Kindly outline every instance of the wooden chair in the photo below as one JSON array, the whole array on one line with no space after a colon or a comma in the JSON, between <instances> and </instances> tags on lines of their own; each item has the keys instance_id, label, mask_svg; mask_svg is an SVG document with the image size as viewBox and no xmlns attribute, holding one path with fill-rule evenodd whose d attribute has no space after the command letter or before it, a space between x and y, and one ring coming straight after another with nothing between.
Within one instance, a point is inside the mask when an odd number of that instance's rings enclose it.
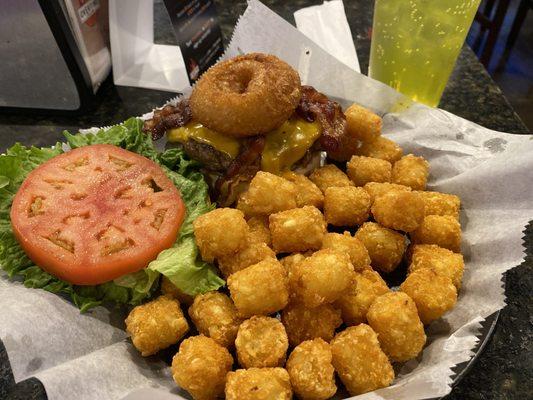
<instances>
[{"instance_id":1,"label":"wooden chair","mask_svg":"<svg viewBox=\"0 0 533 400\"><path fill-rule=\"evenodd\" d=\"M521 28L529 10L533 9L533 0L521 0L517 10L515 18L507 39L504 52L499 62L499 68L505 65L506 61L507 61L518 36Z\"/></svg>"},{"instance_id":2,"label":"wooden chair","mask_svg":"<svg viewBox=\"0 0 533 400\"><path fill-rule=\"evenodd\" d=\"M493 52L497 40L506 14L509 6L510 0L487 0L485 3L482 11L478 10L474 20L480 24L480 32L473 46L475 51L478 52L486 32L488 31L487 37L480 56L480 60L483 65L488 68Z\"/></svg>"}]
</instances>

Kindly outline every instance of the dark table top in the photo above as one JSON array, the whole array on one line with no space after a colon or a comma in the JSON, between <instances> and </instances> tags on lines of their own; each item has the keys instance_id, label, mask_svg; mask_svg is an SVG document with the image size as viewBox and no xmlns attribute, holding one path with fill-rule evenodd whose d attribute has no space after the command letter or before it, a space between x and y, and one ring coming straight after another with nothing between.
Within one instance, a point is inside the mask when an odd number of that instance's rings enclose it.
<instances>
[{"instance_id":1,"label":"dark table top","mask_svg":"<svg viewBox=\"0 0 533 400\"><path fill-rule=\"evenodd\" d=\"M532 311L531 295L533 287L533 226L529 226L525 236L527 252L526 262L506 274L507 307L502 311L493 336L470 371L446 399L523 399L533 397L533 390ZM64 128L75 132L80 127L103 126L120 122L131 116L140 115L163 103L171 97L172 93L125 87L115 87L110 77L99 90L92 109L83 115L66 117L43 115L0 115L0 152L16 142L41 146L51 145L62 138L61 132ZM530 133L468 46L464 46L440 104L441 108L491 129L513 133ZM372 23L373 0L344 0L345 8L363 73L367 73L370 45L369 33ZM14 385L5 351L0 342L0 398L17 399L46 399L44 391L39 381L32 379ZM246 1L217 0L217 5L224 37L227 43L237 18L245 9ZM293 12L302 7L322 3L321 0L297 0L289 2L281 0L263 0L269 7L294 24ZM168 19L158 0L155 8L156 42L170 44L174 41Z\"/></svg>"}]
</instances>

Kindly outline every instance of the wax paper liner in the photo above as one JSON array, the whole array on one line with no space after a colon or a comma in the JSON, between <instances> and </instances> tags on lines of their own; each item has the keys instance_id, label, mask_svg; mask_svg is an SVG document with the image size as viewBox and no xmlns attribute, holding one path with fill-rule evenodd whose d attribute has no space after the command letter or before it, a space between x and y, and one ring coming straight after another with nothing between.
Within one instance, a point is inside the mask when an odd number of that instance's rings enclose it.
<instances>
[{"instance_id":1,"label":"wax paper liner","mask_svg":"<svg viewBox=\"0 0 533 400\"><path fill-rule=\"evenodd\" d=\"M463 231L462 249L466 263L463 284L456 307L442 318L428 326L428 345L418 358L402 365L392 386L359 396L356 399L379 399L412 400L439 397L451 392L452 367L471 358L482 320L506 305L501 276L503 272L521 263L524 257L523 230L533 215L531 200L533 196L533 137L508 134L489 130L439 109L433 109L412 102L388 87L355 72L325 52L288 23L257 1L250 1L246 11L239 21L224 57L255 51L273 53L298 69L304 82L335 98L345 106L355 102L374 110L384 117L383 135L399 142L405 152L424 156L431 164L429 189L458 194L462 200L461 220ZM123 315L116 311L98 308L84 315L63 298L44 291L24 288L19 282L9 281L3 273L0 277L0 337L4 343L17 381L34 376L42 381L51 400L73 399L84 400L118 399L137 389L152 387L178 394L183 393L172 381L168 367L157 357L143 358L133 349L124 332Z\"/></svg>"}]
</instances>

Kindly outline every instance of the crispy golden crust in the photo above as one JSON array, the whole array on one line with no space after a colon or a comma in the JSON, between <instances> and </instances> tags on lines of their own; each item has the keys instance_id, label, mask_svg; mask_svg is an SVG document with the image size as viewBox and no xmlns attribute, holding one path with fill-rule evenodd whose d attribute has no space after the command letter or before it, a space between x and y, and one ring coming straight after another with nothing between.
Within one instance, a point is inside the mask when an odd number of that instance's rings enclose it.
<instances>
[{"instance_id":1,"label":"crispy golden crust","mask_svg":"<svg viewBox=\"0 0 533 400\"><path fill-rule=\"evenodd\" d=\"M294 183L296 187L297 193L296 198L296 202L298 207L309 206L313 206L320 209L323 207L323 203L324 197L322 191L308 178L304 175L295 173L291 171L287 171L281 176L284 178Z\"/></svg>"},{"instance_id":2,"label":"crispy golden crust","mask_svg":"<svg viewBox=\"0 0 533 400\"><path fill-rule=\"evenodd\" d=\"M368 310L367 317L368 323L378 335L379 341L384 352L388 355L391 360L402 362L414 358L421 352L426 340L423 324L420 320L415 303L407 294L400 292L390 292L376 298Z\"/></svg>"},{"instance_id":3,"label":"crispy golden crust","mask_svg":"<svg viewBox=\"0 0 533 400\"><path fill-rule=\"evenodd\" d=\"M403 151L399 145L391 140L386 138L382 136L378 136L375 140L368 142L363 142L361 146L357 151L357 155L365 156L375 158L377 158L389 161L392 164L399 160L403 156Z\"/></svg>"},{"instance_id":4,"label":"crispy golden crust","mask_svg":"<svg viewBox=\"0 0 533 400\"><path fill-rule=\"evenodd\" d=\"M231 275L227 280L227 284L236 307L240 316L245 318L255 315L269 315L284 308L287 304L289 295L288 286L287 270L280 262L275 259L266 259L258 263L248 267Z\"/></svg>"},{"instance_id":5,"label":"crispy golden crust","mask_svg":"<svg viewBox=\"0 0 533 400\"><path fill-rule=\"evenodd\" d=\"M306 340L321 338L328 342L333 338L335 331L342 323L341 315L340 311L330 304L326 304L313 308L308 308L304 305L296 304L291 304L282 311L281 320L285 327L289 340L290 346L296 346Z\"/></svg>"},{"instance_id":6,"label":"crispy golden crust","mask_svg":"<svg viewBox=\"0 0 533 400\"><path fill-rule=\"evenodd\" d=\"M392 170L392 182L410 187L414 190L425 190L427 179L429 172L429 163L422 157L418 157L410 154L401 158L401 159L394 163Z\"/></svg>"},{"instance_id":7,"label":"crispy golden crust","mask_svg":"<svg viewBox=\"0 0 533 400\"><path fill-rule=\"evenodd\" d=\"M337 226L352 226L359 225L368 219L371 202L370 197L366 191L360 187L330 187L325 190L324 205L324 213L327 223Z\"/></svg>"},{"instance_id":8,"label":"crispy golden crust","mask_svg":"<svg viewBox=\"0 0 533 400\"><path fill-rule=\"evenodd\" d=\"M424 324L428 324L439 318L455 306L457 299L457 290L449 277L437 274L434 270L427 268L423 268L411 273L410 273L406 280L400 285L400 290L409 295L414 301L417 307L418 313L421 320Z\"/></svg>"},{"instance_id":9,"label":"crispy golden crust","mask_svg":"<svg viewBox=\"0 0 533 400\"><path fill-rule=\"evenodd\" d=\"M459 220L460 205L460 201L459 197L455 195L429 191L419 191L417 192L424 202L425 215L450 215Z\"/></svg>"},{"instance_id":10,"label":"crispy golden crust","mask_svg":"<svg viewBox=\"0 0 533 400\"><path fill-rule=\"evenodd\" d=\"M249 369L241 369L228 373L225 391L226 400L292 400L292 392L289 375L284 368L251 368Z\"/></svg>"},{"instance_id":11,"label":"crispy golden crust","mask_svg":"<svg viewBox=\"0 0 533 400\"><path fill-rule=\"evenodd\" d=\"M333 364L342 381L351 395L356 395L375 390L379 388L386 387L390 385L394 378L394 372L392 366L387 357L380 347L378 340L378 335L367 325L361 324L354 327L350 327L336 335L330 344L333 357Z\"/></svg>"},{"instance_id":12,"label":"crispy golden crust","mask_svg":"<svg viewBox=\"0 0 533 400\"><path fill-rule=\"evenodd\" d=\"M208 127L223 134L239 137L243 137L266 133L280 126L294 111L299 102L301 95L301 87L299 75L291 66L273 55L258 53L250 53L217 63L212 67L197 81L190 98L190 102L193 118Z\"/></svg>"},{"instance_id":13,"label":"crispy golden crust","mask_svg":"<svg viewBox=\"0 0 533 400\"><path fill-rule=\"evenodd\" d=\"M369 268L355 274L354 283L351 285L349 290L333 304L341 310L343 322L347 325L356 325L367 322L366 315L370 306L377 297L389 292L388 286L378 273Z\"/></svg>"},{"instance_id":14,"label":"crispy golden crust","mask_svg":"<svg viewBox=\"0 0 533 400\"><path fill-rule=\"evenodd\" d=\"M129 314L125 321L127 332L131 335L131 339L136 349L140 351L142 356L148 356L154 354L160 350L179 342L189 329L187 321L184 317L178 301L168 296L161 296L156 299L134 308Z\"/></svg>"},{"instance_id":15,"label":"crispy golden crust","mask_svg":"<svg viewBox=\"0 0 533 400\"><path fill-rule=\"evenodd\" d=\"M226 278L232 274L268 258L275 258L276 256L274 251L264 243L255 241L253 237L249 236L247 246L243 249L234 254L218 258L218 266L224 277Z\"/></svg>"},{"instance_id":16,"label":"crispy golden crust","mask_svg":"<svg viewBox=\"0 0 533 400\"><path fill-rule=\"evenodd\" d=\"M347 164L347 174L356 186L363 186L370 182L391 182L391 174L392 166L390 162L381 159L362 156L353 156Z\"/></svg>"},{"instance_id":17,"label":"crispy golden crust","mask_svg":"<svg viewBox=\"0 0 533 400\"><path fill-rule=\"evenodd\" d=\"M436 273L450 278L458 291L461 287L461 283L464 270L464 260L462 254L451 252L453 251L434 245L411 245L409 251L408 250L410 264L408 270L411 273L419 269L426 268L432 269Z\"/></svg>"},{"instance_id":18,"label":"crispy golden crust","mask_svg":"<svg viewBox=\"0 0 533 400\"><path fill-rule=\"evenodd\" d=\"M398 266L402 259L406 246L406 240L403 235L393 230L384 227L374 222L365 222L359 229L354 236L363 243L368 252L371 259L371 263L372 267L384 272L391 272Z\"/></svg>"},{"instance_id":19,"label":"crispy golden crust","mask_svg":"<svg viewBox=\"0 0 533 400\"><path fill-rule=\"evenodd\" d=\"M349 179L347 175L339 169L339 168L332 164L329 164L322 167L318 168L313 171L309 177L310 180L323 192L330 187L337 187L354 186L353 182Z\"/></svg>"},{"instance_id":20,"label":"crispy golden crust","mask_svg":"<svg viewBox=\"0 0 533 400\"><path fill-rule=\"evenodd\" d=\"M260 242L264 243L268 246L272 245L271 244L271 236L268 224L268 217L260 216L249 217L247 221L250 231L249 241L254 242Z\"/></svg>"},{"instance_id":21,"label":"crispy golden crust","mask_svg":"<svg viewBox=\"0 0 533 400\"><path fill-rule=\"evenodd\" d=\"M419 227L410 233L411 241L415 244L434 244L458 253L460 252L461 240L461 228L460 224L455 217L448 215L444 216L434 215L428 215L423 220Z\"/></svg>"},{"instance_id":22,"label":"crispy golden crust","mask_svg":"<svg viewBox=\"0 0 533 400\"><path fill-rule=\"evenodd\" d=\"M356 104L353 104L344 111L346 118L347 125L346 127L348 132L352 138L365 142L371 142L381 135L382 119L378 115L367 109Z\"/></svg>"},{"instance_id":23,"label":"crispy golden crust","mask_svg":"<svg viewBox=\"0 0 533 400\"><path fill-rule=\"evenodd\" d=\"M269 224L272 240L273 249L278 253L297 252L301 252L320 249L323 237L326 232L326 224L322 213L315 206L303 206L305 207L292 209L270 215L269 220Z\"/></svg>"},{"instance_id":24,"label":"crispy golden crust","mask_svg":"<svg viewBox=\"0 0 533 400\"><path fill-rule=\"evenodd\" d=\"M287 362L286 368L289 374L292 387L297 396L303 400L325 400L333 396L336 392L337 388L335 382L334 369L332 363L332 353L330 347L327 342L319 338L303 342L293 350Z\"/></svg>"},{"instance_id":25,"label":"crispy golden crust","mask_svg":"<svg viewBox=\"0 0 533 400\"><path fill-rule=\"evenodd\" d=\"M411 188L407 186L401 185L385 182L379 183L381 182L370 182L364 185L365 191L370 195L372 204L374 202L375 198L379 196L394 190L401 191L411 191Z\"/></svg>"},{"instance_id":26,"label":"crispy golden crust","mask_svg":"<svg viewBox=\"0 0 533 400\"><path fill-rule=\"evenodd\" d=\"M380 196L376 197L371 208L372 214L375 220L380 224L385 227L406 232L410 232L416 229L422 222L424 218L424 201L419 197L418 193L406 191L391 191Z\"/></svg>"},{"instance_id":27,"label":"crispy golden crust","mask_svg":"<svg viewBox=\"0 0 533 400\"><path fill-rule=\"evenodd\" d=\"M173 377L177 384L190 393L195 400L210 400L222 397L226 381L226 375L231 369L233 363L233 359L227 349L217 344L213 339L200 335L185 339L181 344L178 353L173 357L171 370L172 370Z\"/></svg>"},{"instance_id":28,"label":"crispy golden crust","mask_svg":"<svg viewBox=\"0 0 533 400\"><path fill-rule=\"evenodd\" d=\"M344 232L343 234L335 233L325 233L322 243L322 249L329 248L340 252L344 254L348 254L355 271L361 271L370 265L371 260L367 250L362 242L358 239L354 237L348 232Z\"/></svg>"},{"instance_id":29,"label":"crispy golden crust","mask_svg":"<svg viewBox=\"0 0 533 400\"><path fill-rule=\"evenodd\" d=\"M243 322L239 328L235 344L239 363L244 368L282 367L285 363L287 350L289 345L287 334L283 325L278 319L264 316L254 316Z\"/></svg>"},{"instance_id":30,"label":"crispy golden crust","mask_svg":"<svg viewBox=\"0 0 533 400\"><path fill-rule=\"evenodd\" d=\"M224 347L233 347L238 329L242 319L238 317L236 307L228 296L219 292L209 292L196 296L193 305L189 308L188 313L197 329L202 334L211 338Z\"/></svg>"}]
</instances>

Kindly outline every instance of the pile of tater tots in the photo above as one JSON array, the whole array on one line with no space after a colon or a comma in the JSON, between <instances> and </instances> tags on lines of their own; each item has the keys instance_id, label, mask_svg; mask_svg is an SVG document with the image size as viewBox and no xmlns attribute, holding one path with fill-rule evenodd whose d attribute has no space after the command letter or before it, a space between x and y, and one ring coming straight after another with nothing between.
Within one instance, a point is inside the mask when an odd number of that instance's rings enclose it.
<instances>
[{"instance_id":1,"label":"pile of tater tots","mask_svg":"<svg viewBox=\"0 0 533 400\"><path fill-rule=\"evenodd\" d=\"M393 363L407 361L419 356L426 342L424 326L441 317L455 305L463 274L464 262L460 253L461 231L459 220L460 200L456 195L425 191L430 166L425 159L412 154L405 155L397 144L380 135L381 118L355 104L346 111L348 129L358 131L362 146L346 165L323 165L307 176L288 171L280 176L265 172L258 172L234 208L220 208L198 217L194 223L195 238L203 260L215 263L227 281L227 289L191 297L183 294L169 280L162 280L162 296L132 310L125 323L134 345L145 357L182 341L172 363L172 373L177 384L198 400L225 398L229 400L280 399L326 400L340 390L340 381L350 395L357 395L391 385L394 379ZM402 264L408 269L400 286L393 289L387 285L388 276ZM198 333L183 340L192 322ZM189 320L184 317L182 308L188 310Z\"/></svg>"}]
</instances>

